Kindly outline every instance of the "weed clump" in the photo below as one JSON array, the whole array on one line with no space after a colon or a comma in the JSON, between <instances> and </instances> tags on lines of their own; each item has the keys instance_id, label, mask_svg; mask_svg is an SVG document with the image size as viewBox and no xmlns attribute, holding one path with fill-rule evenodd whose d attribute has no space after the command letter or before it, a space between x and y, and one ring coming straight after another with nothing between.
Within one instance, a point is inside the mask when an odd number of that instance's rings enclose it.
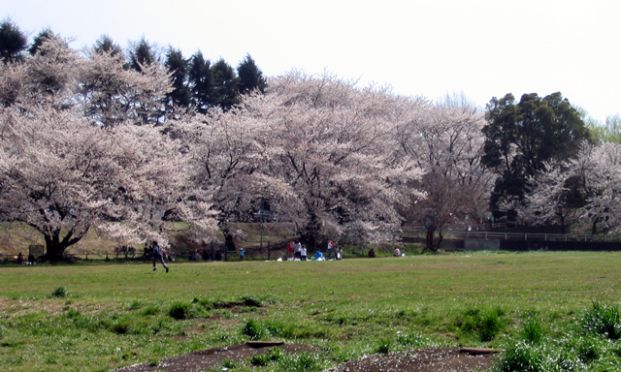
<instances>
[{"instance_id":1,"label":"weed clump","mask_svg":"<svg viewBox=\"0 0 621 372\"><path fill-rule=\"evenodd\" d=\"M267 353L254 355L251 359L251 364L254 366L258 366L263 367L268 366L271 362L280 360L283 358L284 354L282 350L277 348L271 350Z\"/></svg>"},{"instance_id":2,"label":"weed clump","mask_svg":"<svg viewBox=\"0 0 621 372\"><path fill-rule=\"evenodd\" d=\"M68 293L67 289L63 286L59 286L61 287L57 287L54 291L51 292L51 297L58 298L64 298L68 296Z\"/></svg>"},{"instance_id":3,"label":"weed clump","mask_svg":"<svg viewBox=\"0 0 621 372\"><path fill-rule=\"evenodd\" d=\"M169 316L177 320L181 320L186 319L189 317L190 307L190 305L186 303L178 302L172 305L169 310Z\"/></svg>"},{"instance_id":4,"label":"weed clump","mask_svg":"<svg viewBox=\"0 0 621 372\"><path fill-rule=\"evenodd\" d=\"M504 314L503 310L499 308L494 308L494 309L483 311L476 309L467 310L462 318L459 319L455 322L461 331L468 334L475 334L481 342L488 342L494 339L497 334L504 328L505 322L503 318Z\"/></svg>"},{"instance_id":5,"label":"weed clump","mask_svg":"<svg viewBox=\"0 0 621 372\"><path fill-rule=\"evenodd\" d=\"M247 321L242 330L243 334L249 337L253 340L259 340L268 337L270 333L268 329L262 324L252 319Z\"/></svg>"},{"instance_id":6,"label":"weed clump","mask_svg":"<svg viewBox=\"0 0 621 372\"><path fill-rule=\"evenodd\" d=\"M523 324L521 333L522 339L531 344L539 344L543 338L543 329L539 320L534 317L529 317Z\"/></svg>"},{"instance_id":7,"label":"weed clump","mask_svg":"<svg viewBox=\"0 0 621 372\"><path fill-rule=\"evenodd\" d=\"M394 348L392 340L388 339L383 339L381 340L380 340L379 344L376 350L378 353L387 354Z\"/></svg>"},{"instance_id":8,"label":"weed clump","mask_svg":"<svg viewBox=\"0 0 621 372\"><path fill-rule=\"evenodd\" d=\"M621 337L621 318L618 305L605 305L595 302L592 307L584 312L582 319L582 325L587 334L603 336L611 340L619 340Z\"/></svg>"},{"instance_id":9,"label":"weed clump","mask_svg":"<svg viewBox=\"0 0 621 372\"><path fill-rule=\"evenodd\" d=\"M505 355L500 364L499 370L509 372L515 371L534 372L544 371L544 365L543 367L544 358L534 347L524 342L518 342L506 349Z\"/></svg>"}]
</instances>

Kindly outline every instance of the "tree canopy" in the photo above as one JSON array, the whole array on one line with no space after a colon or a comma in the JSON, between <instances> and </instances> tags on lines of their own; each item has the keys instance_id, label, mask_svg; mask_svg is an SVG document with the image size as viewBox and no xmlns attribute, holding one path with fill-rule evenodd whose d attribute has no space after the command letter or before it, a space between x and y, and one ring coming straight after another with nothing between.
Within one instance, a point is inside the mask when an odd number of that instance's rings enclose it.
<instances>
[{"instance_id":1,"label":"tree canopy","mask_svg":"<svg viewBox=\"0 0 621 372\"><path fill-rule=\"evenodd\" d=\"M546 162L553 160L563 161L575 157L583 141L589 140L589 132L576 109L559 93L554 93L542 98L534 93L523 95L517 104L512 94L508 94L499 99L493 98L486 107L486 119L488 123L483 129L485 140L482 164L496 172L499 176L494 187L491 198L491 207L493 211L499 211L502 205L514 205L522 202L525 194L529 188L528 179L546 171Z\"/></svg>"}]
</instances>

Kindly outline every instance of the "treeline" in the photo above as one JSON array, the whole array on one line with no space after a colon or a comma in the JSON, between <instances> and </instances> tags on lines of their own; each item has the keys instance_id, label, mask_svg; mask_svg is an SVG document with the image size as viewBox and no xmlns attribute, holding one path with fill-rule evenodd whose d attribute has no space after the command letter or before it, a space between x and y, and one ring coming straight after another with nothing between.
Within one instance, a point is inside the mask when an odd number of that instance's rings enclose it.
<instances>
[{"instance_id":1,"label":"treeline","mask_svg":"<svg viewBox=\"0 0 621 372\"><path fill-rule=\"evenodd\" d=\"M0 221L22 221L37 229L45 239L49 259L57 260L93 228L126 244L156 239L166 245L165 221L182 220L204 229L220 229L224 241L232 245L238 236L232 224L242 221L290 222L309 247L322 246L329 238L350 245L394 241L404 222L426 227L426 249L436 251L447 226L478 227L501 220L521 227L618 234L621 230L621 145L589 129L583 114L558 92L544 97L533 94L492 98L484 112L461 97L449 97L438 103L419 97L404 97L376 87L362 88L329 75L309 76L297 72L270 78L268 91L258 68L249 68L250 56L235 71L223 61L211 65L198 53L188 59L172 47L161 61L144 39L125 51L104 36L85 54L71 49L61 37L50 32L40 33L30 45L16 27L5 21L0 41L3 63L0 73Z\"/></svg>"},{"instance_id":2,"label":"treeline","mask_svg":"<svg viewBox=\"0 0 621 372\"><path fill-rule=\"evenodd\" d=\"M180 49L169 46L162 56L155 46L143 38L124 49L108 36L102 35L92 47L91 52L102 54L106 53L124 60L124 68L140 72L146 66L157 64L164 65L171 75L172 89L165 97L166 110L185 110L189 109L205 114L209 108L219 107L226 111L240 102L240 96L254 91L264 93L267 86L266 80L252 57L248 54L235 69L223 59L213 62L203 56L202 51L197 51L191 57L184 56ZM26 54L35 55L45 41L58 36L51 29L47 28L38 33L30 43L19 27L9 20L5 20L0 25L0 60L11 63L23 61Z\"/></svg>"}]
</instances>

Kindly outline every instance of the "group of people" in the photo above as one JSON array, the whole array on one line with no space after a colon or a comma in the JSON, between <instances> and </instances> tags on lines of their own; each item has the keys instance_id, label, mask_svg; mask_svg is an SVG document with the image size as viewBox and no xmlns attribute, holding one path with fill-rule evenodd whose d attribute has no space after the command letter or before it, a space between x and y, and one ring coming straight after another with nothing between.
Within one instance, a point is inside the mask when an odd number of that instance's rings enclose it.
<instances>
[{"instance_id":1,"label":"group of people","mask_svg":"<svg viewBox=\"0 0 621 372\"><path fill-rule=\"evenodd\" d=\"M287 248L287 260L294 261L308 261L308 251L305 245L301 243L301 241L297 240L295 241L289 241ZM340 248L338 248L335 242L331 240L328 240L325 256L321 250L316 251L313 258L318 261L322 261L332 259L338 260L342 259L342 253Z\"/></svg>"},{"instance_id":2,"label":"group of people","mask_svg":"<svg viewBox=\"0 0 621 372\"><path fill-rule=\"evenodd\" d=\"M29 265L34 265L36 261L34 255L31 253L30 252L27 258L27 261L24 261L24 254L23 256L22 252L19 252L15 259L15 263L20 265L24 264Z\"/></svg>"}]
</instances>

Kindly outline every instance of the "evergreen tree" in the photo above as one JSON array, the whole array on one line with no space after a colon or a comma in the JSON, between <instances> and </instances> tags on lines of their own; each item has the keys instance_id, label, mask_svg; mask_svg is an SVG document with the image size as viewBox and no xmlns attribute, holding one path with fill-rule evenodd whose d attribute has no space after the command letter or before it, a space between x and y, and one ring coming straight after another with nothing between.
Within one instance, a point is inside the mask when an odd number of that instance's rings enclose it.
<instances>
[{"instance_id":1,"label":"evergreen tree","mask_svg":"<svg viewBox=\"0 0 621 372\"><path fill-rule=\"evenodd\" d=\"M227 110L239 102L238 79L236 75L235 70L222 59L221 59L211 67L211 74L213 87L212 91L211 100L214 104L219 105L223 110Z\"/></svg>"},{"instance_id":2,"label":"evergreen tree","mask_svg":"<svg viewBox=\"0 0 621 372\"><path fill-rule=\"evenodd\" d=\"M534 93L523 95L517 104L512 94L507 94L502 99L492 98L486 108L486 117L488 124L482 129L485 136L484 153L481 160L483 165L494 170L499 175L490 199L491 207L494 212L499 212L501 205L521 203L529 189L528 180L546 171L546 162L554 160L560 162L567 161L577 154L582 142L589 139L589 132L578 112L560 93L554 93L543 98Z\"/></svg>"},{"instance_id":3,"label":"evergreen tree","mask_svg":"<svg viewBox=\"0 0 621 372\"><path fill-rule=\"evenodd\" d=\"M35 55L39 49L42 44L46 41L51 38L57 37L49 28L45 28L47 29L42 30L34 39L29 49L29 53L32 55Z\"/></svg>"},{"instance_id":4,"label":"evergreen tree","mask_svg":"<svg viewBox=\"0 0 621 372\"><path fill-rule=\"evenodd\" d=\"M141 65L149 65L157 62L157 57L154 50L154 47L149 44L143 37L137 44L130 48L129 55L129 67L137 71L142 72Z\"/></svg>"},{"instance_id":5,"label":"evergreen tree","mask_svg":"<svg viewBox=\"0 0 621 372\"><path fill-rule=\"evenodd\" d=\"M250 55L246 55L245 59L241 62L237 68L237 72L239 79L239 93L244 94L257 90L264 94L267 84L261 72L258 68L255 62Z\"/></svg>"},{"instance_id":6,"label":"evergreen tree","mask_svg":"<svg viewBox=\"0 0 621 372\"><path fill-rule=\"evenodd\" d=\"M0 24L0 59L10 62L20 59L22 52L26 49L27 43L27 37L22 33L18 27L9 20L6 20Z\"/></svg>"},{"instance_id":7,"label":"evergreen tree","mask_svg":"<svg viewBox=\"0 0 621 372\"><path fill-rule=\"evenodd\" d=\"M94 47L94 51L99 54L104 53L108 53L113 56L118 57L123 57L123 51L121 47L117 44L107 35L102 35L95 43Z\"/></svg>"},{"instance_id":8,"label":"evergreen tree","mask_svg":"<svg viewBox=\"0 0 621 372\"><path fill-rule=\"evenodd\" d=\"M173 89L167 96L167 101L168 105L172 105L184 107L188 107L191 99L191 93L187 83L189 69L188 62L183 56L181 51L170 48L167 53L166 58L165 65L172 75L172 83Z\"/></svg>"},{"instance_id":9,"label":"evergreen tree","mask_svg":"<svg viewBox=\"0 0 621 372\"><path fill-rule=\"evenodd\" d=\"M191 104L198 112L205 113L211 105L210 96L211 95L212 83L210 65L210 60L205 60L200 50L191 57L188 75L189 85L191 89Z\"/></svg>"}]
</instances>

